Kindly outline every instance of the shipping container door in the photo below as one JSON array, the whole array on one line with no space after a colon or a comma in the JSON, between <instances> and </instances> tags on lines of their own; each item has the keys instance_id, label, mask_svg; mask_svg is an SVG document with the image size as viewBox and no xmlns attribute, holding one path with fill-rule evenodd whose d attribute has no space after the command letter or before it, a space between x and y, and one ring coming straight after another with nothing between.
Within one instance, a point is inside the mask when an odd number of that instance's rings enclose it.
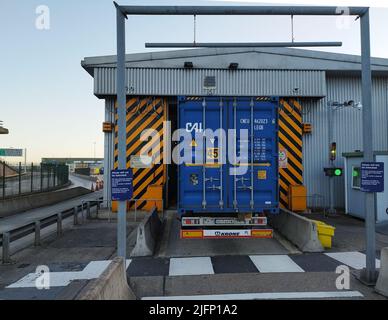
<instances>
[{"instance_id":1,"label":"shipping container door","mask_svg":"<svg viewBox=\"0 0 388 320\"><path fill-rule=\"evenodd\" d=\"M239 169L234 174L229 176L230 183L229 184L231 192L229 192L228 205L240 212L260 212L267 209L277 208L278 202L278 157L277 134L277 101L267 101L255 98L244 99L240 98L233 101L229 113L229 127L236 129L236 139L235 143L237 152L238 162L230 161L230 168L234 168Z\"/></svg>"},{"instance_id":2,"label":"shipping container door","mask_svg":"<svg viewBox=\"0 0 388 320\"><path fill-rule=\"evenodd\" d=\"M222 139L226 137L221 137L219 129L224 129L226 122L225 102L220 98L181 98L179 105L179 127L187 134L191 135L191 143L190 148L192 152L191 161L186 161L179 166L179 206L182 212L188 210L196 212L206 211L209 212L219 212L225 209L226 196L225 179L225 165L222 164L222 158L225 157L226 150L221 150ZM201 136L205 132L206 138ZM185 156L182 151L181 157Z\"/></svg>"}]
</instances>

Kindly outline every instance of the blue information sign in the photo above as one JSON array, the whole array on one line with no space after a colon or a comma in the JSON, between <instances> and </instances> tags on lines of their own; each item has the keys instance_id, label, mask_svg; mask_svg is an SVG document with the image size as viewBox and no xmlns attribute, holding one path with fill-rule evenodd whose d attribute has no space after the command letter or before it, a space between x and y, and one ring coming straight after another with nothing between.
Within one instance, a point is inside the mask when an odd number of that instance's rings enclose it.
<instances>
[{"instance_id":1,"label":"blue information sign","mask_svg":"<svg viewBox=\"0 0 388 320\"><path fill-rule=\"evenodd\" d=\"M384 192L384 162L362 162L361 165L361 191L366 192Z\"/></svg>"},{"instance_id":2,"label":"blue information sign","mask_svg":"<svg viewBox=\"0 0 388 320\"><path fill-rule=\"evenodd\" d=\"M133 174L131 169L126 170L111 170L111 192L113 201L124 201L132 199L133 193Z\"/></svg>"}]
</instances>

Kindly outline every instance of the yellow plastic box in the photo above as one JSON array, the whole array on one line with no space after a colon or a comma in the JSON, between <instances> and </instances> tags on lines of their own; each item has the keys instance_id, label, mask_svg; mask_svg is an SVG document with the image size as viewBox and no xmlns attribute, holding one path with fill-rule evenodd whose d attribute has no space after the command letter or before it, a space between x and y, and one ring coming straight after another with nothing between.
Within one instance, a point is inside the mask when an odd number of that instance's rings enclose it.
<instances>
[{"instance_id":1,"label":"yellow plastic box","mask_svg":"<svg viewBox=\"0 0 388 320\"><path fill-rule=\"evenodd\" d=\"M314 220L312 221L316 224L318 231L318 236L321 243L324 248L331 248L332 246L332 237L334 236L335 232L335 227L328 225L325 223L321 221Z\"/></svg>"}]
</instances>

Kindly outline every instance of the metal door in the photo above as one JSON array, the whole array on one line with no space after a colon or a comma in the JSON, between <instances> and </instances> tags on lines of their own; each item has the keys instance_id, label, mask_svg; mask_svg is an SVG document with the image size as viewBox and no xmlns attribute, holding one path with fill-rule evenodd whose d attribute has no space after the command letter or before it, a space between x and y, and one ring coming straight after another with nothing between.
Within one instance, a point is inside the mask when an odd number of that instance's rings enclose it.
<instances>
[{"instance_id":1,"label":"metal door","mask_svg":"<svg viewBox=\"0 0 388 320\"><path fill-rule=\"evenodd\" d=\"M268 209L277 208L278 202L278 144L277 140L278 132L278 101L274 99L246 98L235 98L230 109L229 128L234 128L236 132L235 142L239 163L230 162L230 167L240 171L230 176L231 183L230 184L229 201L228 206L232 207L235 211L248 212L261 212ZM245 129L246 135L242 134Z\"/></svg>"},{"instance_id":2,"label":"metal door","mask_svg":"<svg viewBox=\"0 0 388 320\"><path fill-rule=\"evenodd\" d=\"M180 104L179 111L179 118L180 128L185 130L187 134L191 134L191 150L193 154L190 161L183 163L179 166L179 207L184 207L189 210L214 211L224 211L226 198L225 177L225 161L226 151L222 147L225 141L222 132L218 129L224 129L226 124L226 111L224 98L204 98L195 98ZM213 136L211 132L217 133Z\"/></svg>"}]
</instances>

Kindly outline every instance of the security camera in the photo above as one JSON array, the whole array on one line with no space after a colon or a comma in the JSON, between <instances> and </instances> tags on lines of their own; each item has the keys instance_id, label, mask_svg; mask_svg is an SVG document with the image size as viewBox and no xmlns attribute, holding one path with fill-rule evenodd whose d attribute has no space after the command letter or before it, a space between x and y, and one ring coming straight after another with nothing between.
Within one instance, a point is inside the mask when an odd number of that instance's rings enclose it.
<instances>
[{"instance_id":1,"label":"security camera","mask_svg":"<svg viewBox=\"0 0 388 320\"><path fill-rule=\"evenodd\" d=\"M354 106L354 108L359 109L357 110L361 110L363 106L361 102L357 102Z\"/></svg>"}]
</instances>

